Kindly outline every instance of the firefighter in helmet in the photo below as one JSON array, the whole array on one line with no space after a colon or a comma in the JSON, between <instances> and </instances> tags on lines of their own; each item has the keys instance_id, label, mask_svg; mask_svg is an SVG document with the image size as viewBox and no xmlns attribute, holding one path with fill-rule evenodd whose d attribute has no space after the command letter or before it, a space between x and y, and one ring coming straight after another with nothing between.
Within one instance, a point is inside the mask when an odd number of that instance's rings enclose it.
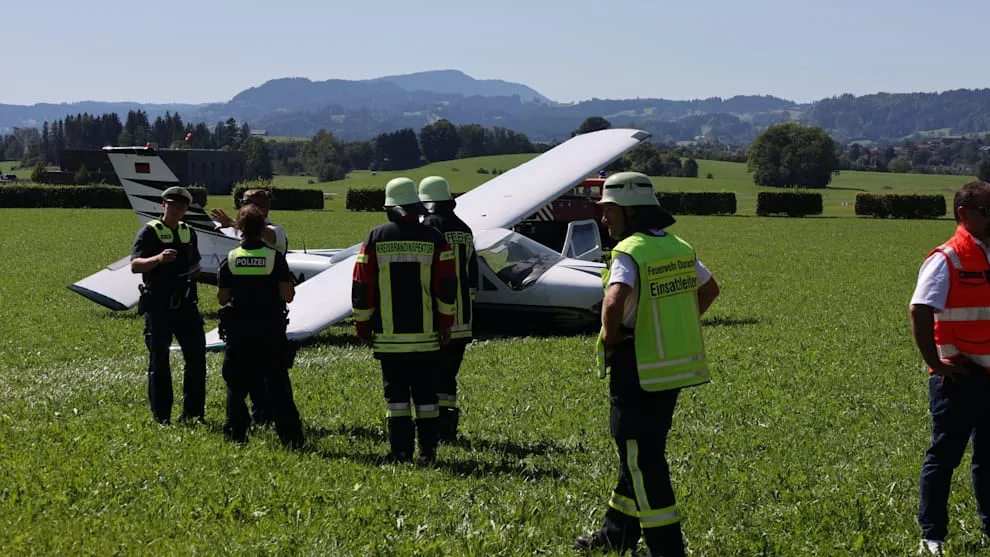
<instances>
[{"instance_id":1,"label":"firefighter in helmet","mask_svg":"<svg viewBox=\"0 0 990 557\"><path fill-rule=\"evenodd\" d=\"M428 462L434 461L438 437L437 421L439 410L435 379L439 349L449 342L455 311L456 279L454 254L439 230L419 222L426 210L418 196L415 183L407 178L395 178L386 185L385 208L389 222L373 229L362 244L353 272L352 302L357 335L373 345L374 357L381 362L391 458L396 461L411 461L418 437L420 458Z\"/></svg>"},{"instance_id":2,"label":"firefighter in helmet","mask_svg":"<svg viewBox=\"0 0 990 557\"><path fill-rule=\"evenodd\" d=\"M603 219L611 237L618 241L603 277L605 289L597 356L602 378L610 367L610 431L617 445L620 462L618 482L611 495L601 529L577 539L574 546L581 550L606 548L633 550L642 534L652 557L684 555L679 511L676 504L665 453L667 437L673 422L674 409L680 390L711 381L699 319L719 294L719 285L697 257L693 246L665 230L675 219L660 206L648 176L634 171L615 174L605 181L601 201Z\"/></svg>"},{"instance_id":3,"label":"firefighter in helmet","mask_svg":"<svg viewBox=\"0 0 990 557\"><path fill-rule=\"evenodd\" d=\"M430 213L423 218L423 223L434 227L441 231L454 253L457 288L455 319L451 332L451 342L440 350L437 383L440 412L439 428L441 441L452 441L456 440L459 418L459 411L457 399L457 376L463 360L465 349L472 339L473 303L477 293L479 276L478 263L471 228L454 213L456 202L451 194L448 182L440 176L431 176L423 179L419 185L419 198Z\"/></svg>"}]
</instances>

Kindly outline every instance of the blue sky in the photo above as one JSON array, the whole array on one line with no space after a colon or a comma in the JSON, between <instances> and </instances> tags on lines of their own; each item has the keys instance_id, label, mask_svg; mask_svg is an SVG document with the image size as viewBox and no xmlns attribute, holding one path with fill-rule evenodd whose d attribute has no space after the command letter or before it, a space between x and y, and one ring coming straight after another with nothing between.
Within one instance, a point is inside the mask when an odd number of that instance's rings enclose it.
<instances>
[{"instance_id":1,"label":"blue sky","mask_svg":"<svg viewBox=\"0 0 990 557\"><path fill-rule=\"evenodd\" d=\"M742 94L770 94L802 102L844 93L933 91L990 86L990 44L986 30L990 15L989 0L831 0L827 1L647 0L501 0L497 2L368 0L296 1L173 0L168 2L47 0L13 3L0 12L4 49L0 103L20 104L89 100L127 100L141 102L224 102L243 89L280 77L359 79L434 69L459 69L476 78L494 78L525 83L553 100L565 102L597 98L655 97L685 99Z\"/></svg>"}]
</instances>

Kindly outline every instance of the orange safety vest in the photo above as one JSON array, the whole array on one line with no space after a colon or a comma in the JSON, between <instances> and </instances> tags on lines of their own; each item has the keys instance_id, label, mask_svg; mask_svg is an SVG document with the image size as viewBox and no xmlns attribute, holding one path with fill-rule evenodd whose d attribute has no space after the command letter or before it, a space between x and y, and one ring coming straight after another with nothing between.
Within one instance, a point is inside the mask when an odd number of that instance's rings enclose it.
<instances>
[{"instance_id":1,"label":"orange safety vest","mask_svg":"<svg viewBox=\"0 0 990 557\"><path fill-rule=\"evenodd\" d=\"M962 356L990 370L990 281L990 267L985 252L968 231L960 225L952 238L929 254L939 253L945 257L951 268L948 295L944 311L934 313L934 335L939 357L947 359Z\"/></svg>"}]
</instances>

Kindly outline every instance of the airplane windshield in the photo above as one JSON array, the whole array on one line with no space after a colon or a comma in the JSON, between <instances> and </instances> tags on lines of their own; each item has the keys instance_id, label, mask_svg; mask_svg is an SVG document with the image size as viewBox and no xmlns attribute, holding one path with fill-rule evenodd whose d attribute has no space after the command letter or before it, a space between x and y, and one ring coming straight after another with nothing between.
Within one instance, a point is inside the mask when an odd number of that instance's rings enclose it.
<instances>
[{"instance_id":1,"label":"airplane windshield","mask_svg":"<svg viewBox=\"0 0 990 557\"><path fill-rule=\"evenodd\" d=\"M503 237L490 246L479 251L478 255L482 257L498 278L513 290L522 290L535 283L537 279L551 267L563 259L561 254L520 234L513 232Z\"/></svg>"}]
</instances>

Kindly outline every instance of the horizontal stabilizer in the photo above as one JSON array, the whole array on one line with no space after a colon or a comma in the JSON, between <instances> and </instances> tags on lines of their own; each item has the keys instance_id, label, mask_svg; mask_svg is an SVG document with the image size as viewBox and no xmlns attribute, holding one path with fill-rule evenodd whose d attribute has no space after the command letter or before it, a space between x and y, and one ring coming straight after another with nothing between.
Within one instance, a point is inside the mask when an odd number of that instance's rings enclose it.
<instances>
[{"instance_id":1,"label":"horizontal stabilizer","mask_svg":"<svg viewBox=\"0 0 990 557\"><path fill-rule=\"evenodd\" d=\"M138 288L143 276L131 272L130 265L130 257L128 256L117 261L98 272L88 276L67 287L71 290L94 302L116 311L127 310L137 305L140 294Z\"/></svg>"}]
</instances>

